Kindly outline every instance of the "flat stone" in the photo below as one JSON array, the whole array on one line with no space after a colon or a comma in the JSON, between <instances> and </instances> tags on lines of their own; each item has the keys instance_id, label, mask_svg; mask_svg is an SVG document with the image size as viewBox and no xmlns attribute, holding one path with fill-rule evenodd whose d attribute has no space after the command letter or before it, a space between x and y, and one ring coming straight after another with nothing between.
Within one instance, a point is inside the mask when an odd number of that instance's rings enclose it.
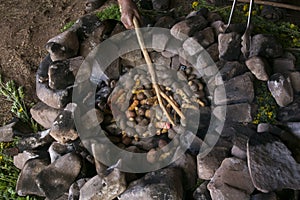
<instances>
[{"instance_id":1,"label":"flat stone","mask_svg":"<svg viewBox=\"0 0 300 200\"><path fill-rule=\"evenodd\" d=\"M249 57L256 56L260 56L268 58L275 58L280 57L283 53L283 49L281 44L276 40L274 36L270 35L260 34L256 34L258 35L253 36L251 40L250 54Z\"/></svg>"},{"instance_id":2,"label":"flat stone","mask_svg":"<svg viewBox=\"0 0 300 200\"><path fill-rule=\"evenodd\" d=\"M32 150L44 147L52 143L53 142L53 138L49 135L50 131L49 129L47 130L36 133L32 136L21 139L18 143L17 146L20 151L28 150Z\"/></svg>"},{"instance_id":3,"label":"flat stone","mask_svg":"<svg viewBox=\"0 0 300 200\"><path fill-rule=\"evenodd\" d=\"M273 74L268 82L268 87L277 104L281 107L284 107L293 102L294 97L293 93L293 89L289 77L285 77L284 75L277 73L278 74Z\"/></svg>"},{"instance_id":4,"label":"flat stone","mask_svg":"<svg viewBox=\"0 0 300 200\"><path fill-rule=\"evenodd\" d=\"M207 188L207 186L209 182L210 181L205 181L194 191L193 196L194 200L211 200L210 194Z\"/></svg>"},{"instance_id":5,"label":"flat stone","mask_svg":"<svg viewBox=\"0 0 300 200\"><path fill-rule=\"evenodd\" d=\"M255 189L251 181L247 165L245 161L235 158L226 158L222 163L220 168L216 172L214 176L210 182L207 187L209 189L212 199L213 200L217 200L222 199L226 200L239 199L250 199L250 195Z\"/></svg>"},{"instance_id":6,"label":"flat stone","mask_svg":"<svg viewBox=\"0 0 300 200\"><path fill-rule=\"evenodd\" d=\"M116 168L114 168L107 176L103 176L97 175L91 179L86 183L84 185L80 190L80 196L79 200L91 199L95 199L102 200L111 199L111 200L116 198L125 191L127 185L126 182L125 178L125 174Z\"/></svg>"},{"instance_id":7,"label":"flat stone","mask_svg":"<svg viewBox=\"0 0 300 200\"><path fill-rule=\"evenodd\" d=\"M49 106L42 102L39 102L36 104L30 109L30 113L33 119L42 126L46 129L52 128L51 127L52 125L57 116L59 115L61 111L60 109L56 109Z\"/></svg>"},{"instance_id":8,"label":"flat stone","mask_svg":"<svg viewBox=\"0 0 300 200\"><path fill-rule=\"evenodd\" d=\"M226 118L227 121L239 122L243 122L248 123L253 121L253 117L256 109L255 108L255 107L250 104L246 103L241 103L239 104L227 105Z\"/></svg>"},{"instance_id":9,"label":"flat stone","mask_svg":"<svg viewBox=\"0 0 300 200\"><path fill-rule=\"evenodd\" d=\"M72 184L73 183L80 172L81 168L81 160L77 154L73 153L69 153L60 158L42 170L38 175L36 180L41 189L45 192L46 197L50 199L55 199L61 196L66 192L67 192Z\"/></svg>"},{"instance_id":10,"label":"flat stone","mask_svg":"<svg viewBox=\"0 0 300 200\"><path fill-rule=\"evenodd\" d=\"M169 9L170 1L171 0L152 0L153 9L159 11L165 11Z\"/></svg>"},{"instance_id":11,"label":"flat stone","mask_svg":"<svg viewBox=\"0 0 300 200\"><path fill-rule=\"evenodd\" d=\"M288 122L282 124L284 125L280 128L277 126L265 123L262 123L257 126L257 132L260 133L270 133L280 139L288 148L292 153L292 155L299 164L300 160L300 149L299 145L300 141L298 127L298 122Z\"/></svg>"},{"instance_id":12,"label":"flat stone","mask_svg":"<svg viewBox=\"0 0 300 200\"><path fill-rule=\"evenodd\" d=\"M225 82L224 86L225 88L226 94L226 98L224 98L224 95L222 91L222 87L217 87L214 92L214 101L216 105L232 104L237 103L243 103L247 102L250 103L253 101L254 97L254 93L253 82L252 83L251 77L247 72L246 74L235 77Z\"/></svg>"},{"instance_id":13,"label":"flat stone","mask_svg":"<svg viewBox=\"0 0 300 200\"><path fill-rule=\"evenodd\" d=\"M218 35L218 41L219 47L218 45L219 53L219 58L224 60L231 61L238 60L240 56L241 52L241 37L238 33L234 32L230 32L232 33L225 33L227 34L222 33Z\"/></svg>"},{"instance_id":14,"label":"flat stone","mask_svg":"<svg viewBox=\"0 0 300 200\"><path fill-rule=\"evenodd\" d=\"M298 96L296 96L294 102L289 105L288 106L279 108L278 115L277 113L277 118L281 121L287 122L290 121L300 121L300 97Z\"/></svg>"},{"instance_id":15,"label":"flat stone","mask_svg":"<svg viewBox=\"0 0 300 200\"><path fill-rule=\"evenodd\" d=\"M203 50L203 47L199 44L197 40L194 39L196 38L190 37L183 43L183 48L188 54L192 56L198 53Z\"/></svg>"},{"instance_id":16,"label":"flat stone","mask_svg":"<svg viewBox=\"0 0 300 200\"><path fill-rule=\"evenodd\" d=\"M54 90L66 89L69 86L73 85L75 80L75 77L72 71L70 71L69 63L66 59L65 61L56 61L52 62L48 69L49 87Z\"/></svg>"},{"instance_id":17,"label":"flat stone","mask_svg":"<svg viewBox=\"0 0 300 200\"><path fill-rule=\"evenodd\" d=\"M273 72L276 73L284 73L292 71L295 71L296 70L295 65L295 60L291 58L277 58L273 60L273 66L272 64Z\"/></svg>"},{"instance_id":18,"label":"flat stone","mask_svg":"<svg viewBox=\"0 0 300 200\"><path fill-rule=\"evenodd\" d=\"M155 51L160 52L164 51L169 40L169 35L168 35L161 33L157 33L155 32L152 37L152 47Z\"/></svg>"},{"instance_id":19,"label":"flat stone","mask_svg":"<svg viewBox=\"0 0 300 200\"><path fill-rule=\"evenodd\" d=\"M49 88L48 84L42 83L41 84L38 80L39 78L37 75L36 88L36 92L39 99L44 103L52 108L61 109L65 107L67 103L71 102L71 98L72 98L71 92L72 88L71 87L63 90L53 90Z\"/></svg>"},{"instance_id":20,"label":"flat stone","mask_svg":"<svg viewBox=\"0 0 300 200\"><path fill-rule=\"evenodd\" d=\"M256 134L252 135L248 141L247 148L248 165L251 178L254 185L258 190L265 193L286 188L297 190L299 190L300 186L300 166L291 155L291 153L287 147L281 142L269 133L265 133L261 134Z\"/></svg>"},{"instance_id":21,"label":"flat stone","mask_svg":"<svg viewBox=\"0 0 300 200\"><path fill-rule=\"evenodd\" d=\"M71 103L67 105L67 106L58 116L53 123L53 124L50 131L50 135L58 142L62 144L72 141L76 140L78 138L78 134L76 130L75 131L74 115L74 111L76 108L77 107L76 104L72 103Z\"/></svg>"},{"instance_id":22,"label":"flat stone","mask_svg":"<svg viewBox=\"0 0 300 200\"><path fill-rule=\"evenodd\" d=\"M183 199L183 190L181 181L182 177L181 170L176 168L164 168L166 169L161 169L147 174L142 178L135 181L131 182L127 189L124 193L120 195L119 200L143 200L166 199Z\"/></svg>"},{"instance_id":23,"label":"flat stone","mask_svg":"<svg viewBox=\"0 0 300 200\"><path fill-rule=\"evenodd\" d=\"M205 180L210 180L214 175L216 171L220 166L222 162L229 154L228 149L224 147L214 147L210 153L204 157L200 154L197 156L197 168L198 178Z\"/></svg>"},{"instance_id":24,"label":"flat stone","mask_svg":"<svg viewBox=\"0 0 300 200\"><path fill-rule=\"evenodd\" d=\"M288 75L290 79L292 86L293 90L295 93L299 93L300 91L300 81L299 76L300 78L300 72L298 71L295 71L288 73Z\"/></svg>"},{"instance_id":25,"label":"flat stone","mask_svg":"<svg viewBox=\"0 0 300 200\"><path fill-rule=\"evenodd\" d=\"M38 174L47 167L48 163L46 160L38 159L32 159L27 161L22 170L18 178L16 186L16 191L19 196L34 195L45 197L45 194L40 188L36 181Z\"/></svg>"},{"instance_id":26,"label":"flat stone","mask_svg":"<svg viewBox=\"0 0 300 200\"><path fill-rule=\"evenodd\" d=\"M177 23L172 27L170 31L172 35L176 38L180 40L185 40L187 36L191 36L198 31L202 30L203 29L207 26L208 22L207 21L203 16L197 15L198 16L193 16L188 18L188 19L181 21Z\"/></svg>"},{"instance_id":27,"label":"flat stone","mask_svg":"<svg viewBox=\"0 0 300 200\"><path fill-rule=\"evenodd\" d=\"M226 62L220 70L221 71L219 71L221 75L223 80L226 81L234 77L244 74L248 70L246 66L243 64L237 61L230 61Z\"/></svg>"},{"instance_id":28,"label":"flat stone","mask_svg":"<svg viewBox=\"0 0 300 200\"><path fill-rule=\"evenodd\" d=\"M271 71L267 68L269 68L267 61L265 60L261 57L257 56L254 56L245 61L247 67L258 80L267 81L269 78L268 72Z\"/></svg>"},{"instance_id":29,"label":"flat stone","mask_svg":"<svg viewBox=\"0 0 300 200\"><path fill-rule=\"evenodd\" d=\"M33 159L39 157L39 155L38 155L33 152L27 151L22 151L24 152L17 154L19 155L14 156L13 161L15 166L19 169L23 169L23 168L25 164L28 160Z\"/></svg>"}]
</instances>

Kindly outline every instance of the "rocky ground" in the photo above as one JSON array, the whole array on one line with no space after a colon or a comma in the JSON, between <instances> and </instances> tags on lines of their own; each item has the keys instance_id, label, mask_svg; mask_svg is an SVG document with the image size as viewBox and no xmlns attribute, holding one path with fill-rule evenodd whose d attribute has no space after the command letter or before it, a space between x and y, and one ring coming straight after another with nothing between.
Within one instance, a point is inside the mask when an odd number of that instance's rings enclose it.
<instances>
[{"instance_id":1,"label":"rocky ground","mask_svg":"<svg viewBox=\"0 0 300 200\"><path fill-rule=\"evenodd\" d=\"M52 199L146 199L229 199L269 199L298 199L300 186L299 145L300 73L294 56L289 52L285 51L275 38L270 35L257 34L252 37L249 52L241 51L241 35L245 32L236 26L230 26L227 33L223 33L225 24L219 15L203 9L178 20L174 15L158 17L151 21L154 26L170 28L169 36L165 37L161 32L151 35L149 40L154 47L149 49L151 58L156 65L158 79L161 85L162 94L167 94L171 100L164 102L176 126L172 126L159 106L147 70L139 66L145 63L140 50L125 53L136 41L129 37L117 37L108 47L121 55L111 63L105 71L105 76L98 76L102 73L93 67L89 77L81 76L80 83L75 85L73 92L77 98L72 99L69 92L74 82L74 77L82 72L78 70L85 57L87 62L85 66L88 70L95 58L101 63L111 59L107 49L99 49L97 57L87 58L90 51L97 44L125 29L120 24L110 20L100 23L95 15L84 16L70 29L57 37L59 30L44 40L53 39L47 45L47 50L50 54L46 57L47 52L41 48L35 51L42 59L36 60L27 59L29 63L36 62L41 65L28 71L32 76L25 85L29 93L36 84L36 93L39 100L31 110L32 117L46 129L36 134L20 129L18 121L0 129L0 141L12 141L14 135L23 136L14 150L14 163L21 171L16 190L19 195L35 195ZM265 105L271 104L267 99L258 100L256 82L264 83L267 92L273 99L279 111L275 121L253 125L263 100ZM111 142L120 149L145 155L144 159L137 162L128 162L134 155L123 154L108 147ZM25 28L28 38L20 45L25 53L33 41L34 31ZM65 3L60 2L61 11L79 7L79 2ZM51 2L47 2L48 8L42 15L51 16ZM185 112L186 120L174 109L176 106ZM62 54L56 51L55 44L68 52ZM90 93L86 86L95 86L96 94ZM168 166L161 163L166 160L177 160ZM274 113L270 112L266 114L271 120ZM156 1L158 8L165 1ZM153 170L141 170L146 166ZM121 171L128 168L136 171ZM35 83L36 70L38 82ZM225 117L224 108L228 111Z\"/></svg>"}]
</instances>

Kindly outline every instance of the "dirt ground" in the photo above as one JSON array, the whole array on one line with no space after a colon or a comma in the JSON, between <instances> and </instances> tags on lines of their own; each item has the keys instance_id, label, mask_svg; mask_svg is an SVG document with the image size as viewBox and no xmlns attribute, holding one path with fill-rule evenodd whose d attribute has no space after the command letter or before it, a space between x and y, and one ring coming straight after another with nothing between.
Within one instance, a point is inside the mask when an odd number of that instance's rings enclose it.
<instances>
[{"instance_id":1,"label":"dirt ground","mask_svg":"<svg viewBox=\"0 0 300 200\"><path fill-rule=\"evenodd\" d=\"M0 58L0 73L4 78L6 80L15 80L16 84L25 86L26 96L26 100L29 102L36 102L37 98L35 92L35 75L38 65L47 53L44 47L48 40L59 33L61 28L68 22L73 21L85 14L84 8L85 0L40 0L36 1L28 0L13 0L15 1L0 0ZM12 118L10 111L10 104L5 98L0 97L1 110L0 113L0 125L9 122ZM171 3L177 7L178 5L182 6L183 10L186 11L192 8L190 7L193 0L176 0ZM113 1L117 0L109 0Z\"/></svg>"},{"instance_id":2,"label":"dirt ground","mask_svg":"<svg viewBox=\"0 0 300 200\"><path fill-rule=\"evenodd\" d=\"M26 100L29 102L33 102L38 101L35 92L35 75L38 65L47 53L44 47L48 40L59 33L61 28L68 22L73 21L85 14L85 0L40 0L36 1L28 0L13 0L15 1L0 0L0 57L0 73L6 81L12 79L19 85L24 85L26 92ZM5 98L0 97L1 110L0 113L0 125L9 122L12 118L10 111L10 104ZM189 9L191 4L192 0L182 1L185 9Z\"/></svg>"}]
</instances>

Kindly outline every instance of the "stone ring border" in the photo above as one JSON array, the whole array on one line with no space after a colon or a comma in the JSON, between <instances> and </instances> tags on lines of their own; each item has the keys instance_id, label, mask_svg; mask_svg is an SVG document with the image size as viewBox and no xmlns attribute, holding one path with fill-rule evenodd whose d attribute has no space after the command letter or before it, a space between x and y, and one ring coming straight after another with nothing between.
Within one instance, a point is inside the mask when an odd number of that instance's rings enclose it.
<instances>
[{"instance_id":1,"label":"stone ring border","mask_svg":"<svg viewBox=\"0 0 300 200\"><path fill-rule=\"evenodd\" d=\"M96 112L87 112L94 109L95 104L96 80L108 80L104 72L108 66L122 55L129 52L140 49L134 30L128 30L112 36L101 43L91 51L84 61L77 73L73 90L72 101L76 103L78 108L74 115L75 124L77 131L84 146L98 161L107 166L116 166L122 171L132 173L144 173L157 170L167 166L182 156L196 137L193 133L188 135L188 145L183 147L179 147L172 157L172 159L166 159L160 160L152 164L147 162L147 153L137 153L129 152L118 147L111 142L105 135L105 131L101 129L100 123L92 127L87 127L82 122L82 115L88 113L88 119L97 119ZM207 85L212 104L211 109L212 112L209 127L199 152L199 157L204 157L210 152L217 142L222 132L226 117L226 105L214 107L214 90L218 87L218 96L226 100L226 94L224 85L218 69L211 57L199 43L186 35L178 33L176 38L172 36L169 29L161 28L151 27L149 28L140 28L144 39L146 48L163 51L164 50L172 50L176 51L181 50L182 56L187 61L192 64L193 67L203 79ZM188 52L182 49L183 42L187 40L192 40L189 44L193 46L194 52ZM163 43L159 43L154 40L158 37L164 38L169 42ZM215 74L207 76L205 70L208 66ZM218 113L218 119L213 115L216 109ZM85 100L87 95L91 97L90 101ZM174 145L171 141L168 145Z\"/></svg>"}]
</instances>

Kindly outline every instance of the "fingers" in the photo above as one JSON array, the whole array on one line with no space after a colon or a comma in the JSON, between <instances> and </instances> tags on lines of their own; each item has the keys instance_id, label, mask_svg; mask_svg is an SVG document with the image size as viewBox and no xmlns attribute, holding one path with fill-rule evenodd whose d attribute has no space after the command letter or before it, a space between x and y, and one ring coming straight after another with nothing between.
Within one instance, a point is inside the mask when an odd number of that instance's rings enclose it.
<instances>
[{"instance_id":1,"label":"fingers","mask_svg":"<svg viewBox=\"0 0 300 200\"><path fill-rule=\"evenodd\" d=\"M127 29L134 29L133 18L136 17L140 23L141 19L140 21L141 18L140 15L136 6L132 1L127 1L125 4L125 1L122 1L121 10L121 21Z\"/></svg>"}]
</instances>

